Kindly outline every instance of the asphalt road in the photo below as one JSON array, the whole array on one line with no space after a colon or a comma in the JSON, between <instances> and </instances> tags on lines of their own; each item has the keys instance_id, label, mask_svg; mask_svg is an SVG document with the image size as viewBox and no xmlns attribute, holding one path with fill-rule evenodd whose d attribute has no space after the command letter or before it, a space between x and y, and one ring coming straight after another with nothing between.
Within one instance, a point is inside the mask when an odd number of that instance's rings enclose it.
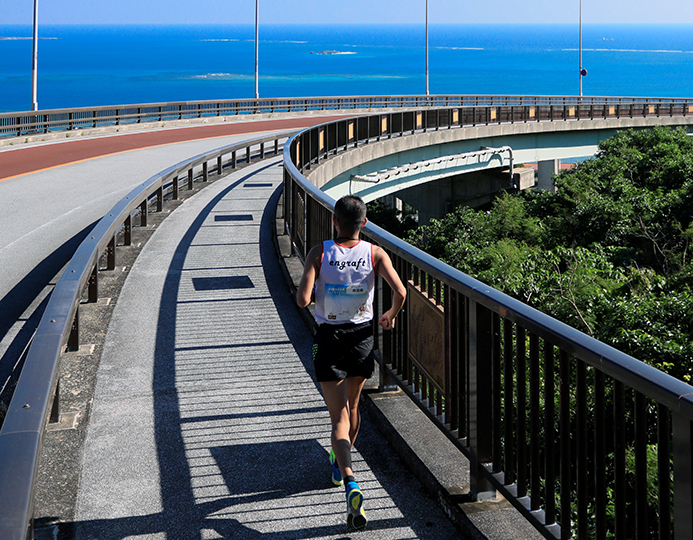
<instances>
[{"instance_id":1,"label":"asphalt road","mask_svg":"<svg viewBox=\"0 0 693 540\"><path fill-rule=\"evenodd\" d=\"M0 390L27 336L14 343L29 318L50 290L49 283L67 262L83 238L106 212L136 185L171 165L198 154L240 141L279 131L302 128L336 118L324 116L311 116L164 129L133 133L115 133L82 139L65 139L59 142L33 143L21 147L5 146L0 151L0 298Z\"/></svg>"}]
</instances>

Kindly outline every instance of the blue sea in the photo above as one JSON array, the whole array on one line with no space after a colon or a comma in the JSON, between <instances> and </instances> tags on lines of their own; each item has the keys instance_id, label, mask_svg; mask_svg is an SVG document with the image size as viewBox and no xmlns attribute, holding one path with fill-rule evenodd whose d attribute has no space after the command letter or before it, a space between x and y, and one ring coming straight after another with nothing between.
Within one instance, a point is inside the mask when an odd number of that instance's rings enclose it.
<instances>
[{"instance_id":1,"label":"blue sea","mask_svg":"<svg viewBox=\"0 0 693 540\"><path fill-rule=\"evenodd\" d=\"M38 97L39 109L155 102L247 98L254 97L254 25L122 26L43 26L39 28ZM356 26L290 25L260 26L259 53L259 97L425 94L425 34L423 25ZM579 25L465 25L433 25L429 27L430 93L439 94L575 95L579 93ZM583 80L584 96L693 97L693 25L583 25L583 64L589 73ZM0 25L0 112L30 110L31 100L32 27Z\"/></svg>"}]
</instances>

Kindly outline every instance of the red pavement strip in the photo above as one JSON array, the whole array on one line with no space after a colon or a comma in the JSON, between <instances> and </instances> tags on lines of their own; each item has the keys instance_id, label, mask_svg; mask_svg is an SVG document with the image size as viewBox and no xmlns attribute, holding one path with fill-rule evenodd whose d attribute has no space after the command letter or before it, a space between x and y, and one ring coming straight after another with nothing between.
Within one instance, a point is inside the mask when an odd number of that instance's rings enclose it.
<instances>
[{"instance_id":1,"label":"red pavement strip","mask_svg":"<svg viewBox=\"0 0 693 540\"><path fill-rule=\"evenodd\" d=\"M99 157L144 148L200 139L205 139L240 134L297 128L305 128L322 123L346 117L350 115L306 117L258 121L238 122L153 131L114 136L106 136L13 150L0 153L0 181L5 179Z\"/></svg>"}]
</instances>

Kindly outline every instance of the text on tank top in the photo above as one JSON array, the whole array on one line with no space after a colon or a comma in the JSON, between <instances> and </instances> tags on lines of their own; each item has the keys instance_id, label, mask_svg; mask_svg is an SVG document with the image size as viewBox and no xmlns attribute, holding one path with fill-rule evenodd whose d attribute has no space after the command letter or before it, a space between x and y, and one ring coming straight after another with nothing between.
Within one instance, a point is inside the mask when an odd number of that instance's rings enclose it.
<instances>
[{"instance_id":1,"label":"text on tank top","mask_svg":"<svg viewBox=\"0 0 693 540\"><path fill-rule=\"evenodd\" d=\"M373 318L373 301L374 269L371 243L361 241L353 247L346 247L331 240L323 243L323 256L315 289L316 299L315 315L318 323L341 324L349 322L356 323L367 322Z\"/></svg>"}]
</instances>

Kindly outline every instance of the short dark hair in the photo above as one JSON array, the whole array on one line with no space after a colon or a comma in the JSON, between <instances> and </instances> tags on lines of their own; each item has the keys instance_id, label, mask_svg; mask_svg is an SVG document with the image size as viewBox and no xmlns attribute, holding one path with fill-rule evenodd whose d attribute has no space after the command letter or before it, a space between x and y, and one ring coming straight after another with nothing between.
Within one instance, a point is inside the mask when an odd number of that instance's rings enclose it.
<instances>
[{"instance_id":1,"label":"short dark hair","mask_svg":"<svg viewBox=\"0 0 693 540\"><path fill-rule=\"evenodd\" d=\"M335 217L337 218L340 228L343 232L354 233L359 232L366 217L367 210L364 202L359 196L353 195L348 195L339 199L335 205Z\"/></svg>"}]
</instances>

